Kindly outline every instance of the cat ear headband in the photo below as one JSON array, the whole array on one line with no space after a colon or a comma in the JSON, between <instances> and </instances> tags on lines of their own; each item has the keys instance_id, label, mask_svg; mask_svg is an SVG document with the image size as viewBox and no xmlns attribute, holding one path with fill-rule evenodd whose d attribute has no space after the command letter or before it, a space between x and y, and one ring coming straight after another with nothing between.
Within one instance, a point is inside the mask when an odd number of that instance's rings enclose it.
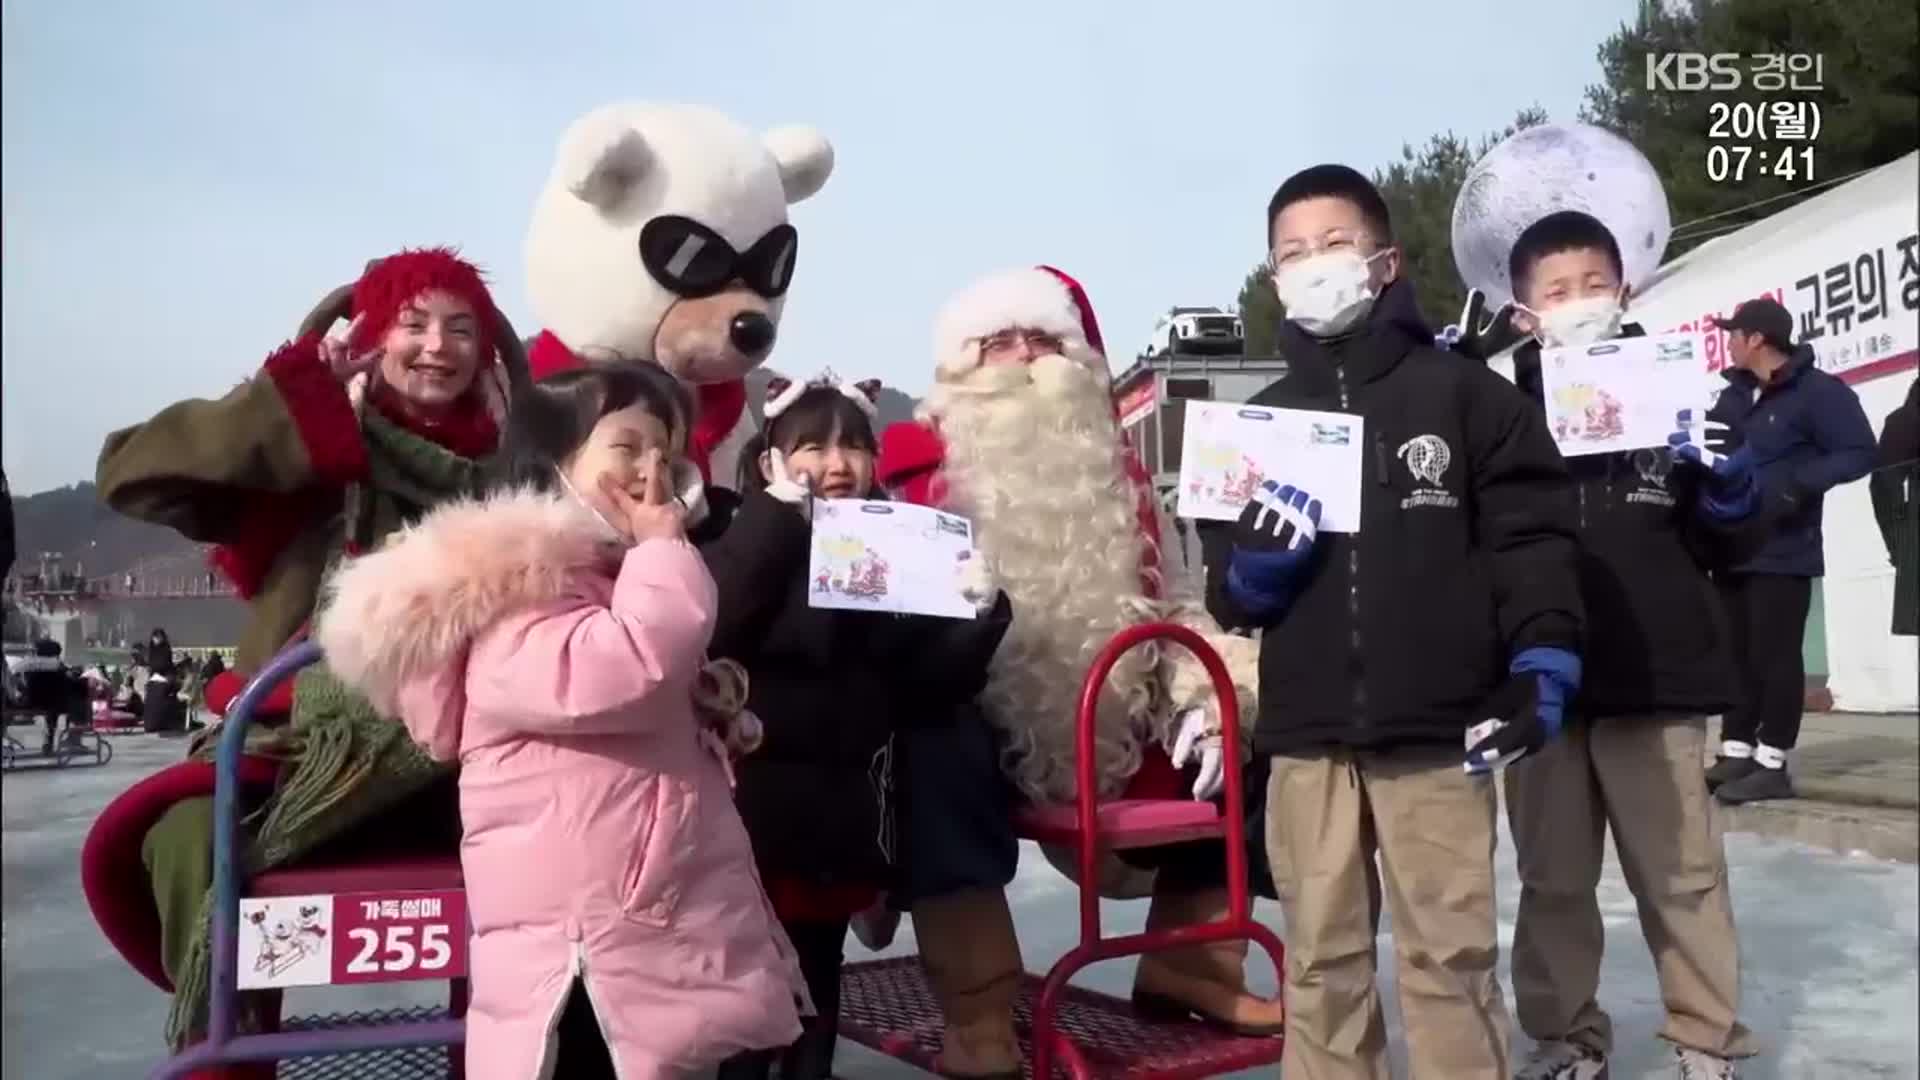
<instances>
[{"instance_id":1,"label":"cat ear headband","mask_svg":"<svg viewBox=\"0 0 1920 1080\"><path fill-rule=\"evenodd\" d=\"M763 412L764 420L771 421L783 413L810 388L831 388L837 390L852 400L870 420L878 419L875 400L882 386L881 379L869 379L850 384L843 383L829 367L811 380L796 381L777 376L771 377L766 388L767 397Z\"/></svg>"}]
</instances>

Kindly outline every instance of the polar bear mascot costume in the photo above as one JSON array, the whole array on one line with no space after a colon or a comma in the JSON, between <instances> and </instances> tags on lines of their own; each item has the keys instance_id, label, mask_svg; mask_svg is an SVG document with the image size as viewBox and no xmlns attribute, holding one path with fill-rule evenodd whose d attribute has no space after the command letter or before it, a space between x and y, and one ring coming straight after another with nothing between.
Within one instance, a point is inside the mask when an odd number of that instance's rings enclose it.
<instances>
[{"instance_id":1,"label":"polar bear mascot costume","mask_svg":"<svg viewBox=\"0 0 1920 1080\"><path fill-rule=\"evenodd\" d=\"M823 136L809 126L780 127L757 136L712 108L669 104L618 104L599 107L571 124L561 139L556 162L535 206L526 244L529 294L544 328L528 351L534 379L583 363L626 362L658 363L690 386L700 410L689 452L711 485L733 486L741 448L754 434L743 378L769 356L795 266L799 240L786 208L820 191L833 169L833 150Z\"/></svg>"}]
</instances>

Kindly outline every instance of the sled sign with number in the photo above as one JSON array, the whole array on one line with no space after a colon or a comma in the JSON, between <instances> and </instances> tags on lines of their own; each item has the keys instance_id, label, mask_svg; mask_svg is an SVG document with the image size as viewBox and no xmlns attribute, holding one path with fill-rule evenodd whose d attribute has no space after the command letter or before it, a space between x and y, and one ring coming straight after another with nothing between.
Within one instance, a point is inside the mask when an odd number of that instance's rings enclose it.
<instances>
[{"instance_id":1,"label":"sled sign with number","mask_svg":"<svg viewBox=\"0 0 1920 1080\"><path fill-rule=\"evenodd\" d=\"M463 891L449 890L244 898L240 902L239 990L454 978L467 975L469 934Z\"/></svg>"}]
</instances>

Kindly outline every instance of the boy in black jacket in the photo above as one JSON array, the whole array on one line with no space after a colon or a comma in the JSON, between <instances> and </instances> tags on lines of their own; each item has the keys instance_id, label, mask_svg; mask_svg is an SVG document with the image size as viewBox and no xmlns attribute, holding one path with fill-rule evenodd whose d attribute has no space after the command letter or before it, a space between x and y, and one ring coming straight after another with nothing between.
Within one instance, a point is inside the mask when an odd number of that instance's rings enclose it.
<instances>
[{"instance_id":1,"label":"boy in black jacket","mask_svg":"<svg viewBox=\"0 0 1920 1080\"><path fill-rule=\"evenodd\" d=\"M1700 766L1707 746L1707 716L1731 708L1737 699L1727 628L1708 572L1754 519L1759 493L1748 454L1729 450L1688 411L1666 447L1573 457L1567 461L1577 492L1581 588L1586 607L1585 677L1562 737L1506 774L1506 795L1522 888L1513 946L1512 975L1519 1026L1538 1043L1519 1080L1592 1080L1605 1075L1612 1027L1597 998L1604 935L1596 892L1609 827L1654 960L1668 1017L1660 1035L1674 1045L1683 1076L1732 1077L1730 1059L1754 1053L1750 1035L1738 1020L1739 963L1721 840ZM1617 242L1601 221L1567 210L1544 218L1521 233L1509 257L1519 329L1537 338L1515 354L1516 383L1539 403L1542 399L1541 345L1579 347L1641 331L1620 325L1628 293Z\"/></svg>"},{"instance_id":2,"label":"boy in black jacket","mask_svg":"<svg viewBox=\"0 0 1920 1080\"><path fill-rule=\"evenodd\" d=\"M1210 609L1223 626L1261 631L1256 750L1273 756L1268 793L1268 849L1288 928L1286 1076L1375 1078L1389 1075L1373 948L1383 896L1392 914L1404 1026L1416 1076L1508 1080L1507 1015L1498 984L1493 869L1496 799L1489 771L1550 740L1579 681L1581 609L1575 573L1574 511L1565 467L1539 414L1514 387L1476 361L1436 348L1400 270L1385 202L1365 177L1341 165L1304 170L1281 185L1267 209L1277 291L1289 317L1280 334L1290 373L1252 399L1257 405L1359 413L1365 420L1360 533L1317 536L1319 502L1277 477L1263 487L1235 525L1202 525Z\"/></svg>"}]
</instances>

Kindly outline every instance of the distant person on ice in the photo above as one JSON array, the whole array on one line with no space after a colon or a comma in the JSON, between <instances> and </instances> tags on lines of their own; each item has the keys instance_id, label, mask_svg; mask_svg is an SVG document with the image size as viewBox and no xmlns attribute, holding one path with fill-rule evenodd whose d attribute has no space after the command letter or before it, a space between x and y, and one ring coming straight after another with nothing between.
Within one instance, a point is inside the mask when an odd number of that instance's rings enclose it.
<instances>
[{"instance_id":1,"label":"distant person on ice","mask_svg":"<svg viewBox=\"0 0 1920 1080\"><path fill-rule=\"evenodd\" d=\"M1748 536L1760 502L1750 451L1727 449L1722 430L1704 423L1703 410L1687 410L1666 447L1571 457L1567 463L1579 496L1580 579L1586 614L1584 677L1561 737L1509 768L1504 779L1521 886L1511 965L1518 1024L1537 1045L1516 1080L1596 1080L1607 1075L1614 1029L1598 998L1604 937L1597 890L1609 831L1653 959L1667 1018L1659 1035L1672 1044L1680 1076L1732 1078L1732 1059L1755 1053L1754 1040L1739 1020L1740 960L1720 832L1700 770L1707 746L1707 717L1731 707L1736 697L1731 649L1710 574ZM1515 326L1537 339L1515 352L1515 382L1542 403L1541 347L1582 347L1614 337L1640 337L1640 327L1621 324L1629 294L1617 241L1602 223L1585 213L1566 211L1547 216L1522 232L1510 254L1510 277L1519 306Z\"/></svg>"},{"instance_id":2,"label":"distant person on ice","mask_svg":"<svg viewBox=\"0 0 1920 1080\"><path fill-rule=\"evenodd\" d=\"M1794 345L1793 316L1777 301L1763 297L1740 304L1731 318L1712 320L1727 333L1732 366L1709 418L1729 426L1731 446L1744 446L1750 454L1766 503L1771 533L1759 551L1719 577L1741 682L1738 704L1723 717L1720 755L1706 775L1719 800L1730 804L1794 797L1786 756L1796 745L1804 706L1805 676L1802 646L1814 578L1824 575L1822 523L1825 492L1869 474L1877 450L1872 429L1855 392L1837 377L1818 368L1811 344Z\"/></svg>"}]
</instances>

